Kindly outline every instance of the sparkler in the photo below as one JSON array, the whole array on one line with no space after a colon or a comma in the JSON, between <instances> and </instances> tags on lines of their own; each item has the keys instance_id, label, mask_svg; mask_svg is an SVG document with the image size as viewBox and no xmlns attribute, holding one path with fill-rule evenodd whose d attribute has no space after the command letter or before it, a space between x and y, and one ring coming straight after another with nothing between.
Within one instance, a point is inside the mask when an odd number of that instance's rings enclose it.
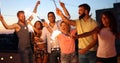
<instances>
[{"instance_id":1,"label":"sparkler","mask_svg":"<svg viewBox=\"0 0 120 63\"><path fill-rule=\"evenodd\" d=\"M0 3L0 16L1 14L1 1Z\"/></svg>"},{"instance_id":2,"label":"sparkler","mask_svg":"<svg viewBox=\"0 0 120 63\"><path fill-rule=\"evenodd\" d=\"M60 0L57 1L62 2Z\"/></svg>"},{"instance_id":3,"label":"sparkler","mask_svg":"<svg viewBox=\"0 0 120 63\"><path fill-rule=\"evenodd\" d=\"M57 9L57 6L55 0L53 0L55 6Z\"/></svg>"},{"instance_id":4,"label":"sparkler","mask_svg":"<svg viewBox=\"0 0 120 63\"><path fill-rule=\"evenodd\" d=\"M40 20L41 20L39 16L36 17Z\"/></svg>"},{"instance_id":5,"label":"sparkler","mask_svg":"<svg viewBox=\"0 0 120 63\"><path fill-rule=\"evenodd\" d=\"M62 32L58 30L54 30L56 31L53 31L51 38L53 40L55 40L57 36Z\"/></svg>"},{"instance_id":6,"label":"sparkler","mask_svg":"<svg viewBox=\"0 0 120 63\"><path fill-rule=\"evenodd\" d=\"M0 16L1 14L1 7L0 9Z\"/></svg>"},{"instance_id":7,"label":"sparkler","mask_svg":"<svg viewBox=\"0 0 120 63\"><path fill-rule=\"evenodd\" d=\"M45 22L45 19L41 19L38 15L37 17L41 22Z\"/></svg>"}]
</instances>

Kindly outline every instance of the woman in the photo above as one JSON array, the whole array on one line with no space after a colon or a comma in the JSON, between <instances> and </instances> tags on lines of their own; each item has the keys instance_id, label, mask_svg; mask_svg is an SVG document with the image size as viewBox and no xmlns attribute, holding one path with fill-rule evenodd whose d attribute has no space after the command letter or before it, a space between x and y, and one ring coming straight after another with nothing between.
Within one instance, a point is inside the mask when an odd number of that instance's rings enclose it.
<instances>
[{"instance_id":1,"label":"woman","mask_svg":"<svg viewBox=\"0 0 120 63\"><path fill-rule=\"evenodd\" d=\"M40 40L41 33L42 35L42 30L43 26L41 22L40 21L36 21L33 27L34 31L34 50L36 63L47 63L47 56L46 47L46 43L44 41L43 43L41 38Z\"/></svg>"},{"instance_id":2,"label":"woman","mask_svg":"<svg viewBox=\"0 0 120 63\"><path fill-rule=\"evenodd\" d=\"M70 27L71 26L63 21L60 23L60 29L62 33L60 33L57 37L58 40L60 45L61 55L61 63L77 63L77 57L75 51L75 39L73 38L74 34L75 36L76 30L72 30L71 32Z\"/></svg>"},{"instance_id":3,"label":"woman","mask_svg":"<svg viewBox=\"0 0 120 63\"><path fill-rule=\"evenodd\" d=\"M120 35L117 30L117 25L114 15L109 11L105 11L107 12L103 12L101 15L100 27L96 28L92 31L84 33L85 34L78 35L78 38L87 36L94 33L97 33L98 37L98 43L97 58L97 63L117 63L117 58L116 54L117 56L115 45L115 39L118 38L120 39Z\"/></svg>"}]
</instances>

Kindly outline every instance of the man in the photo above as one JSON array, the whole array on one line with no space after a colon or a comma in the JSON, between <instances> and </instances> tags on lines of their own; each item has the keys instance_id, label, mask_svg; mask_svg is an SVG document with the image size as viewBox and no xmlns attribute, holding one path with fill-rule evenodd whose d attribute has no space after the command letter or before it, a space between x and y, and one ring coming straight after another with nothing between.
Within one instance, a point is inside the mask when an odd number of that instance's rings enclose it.
<instances>
[{"instance_id":1,"label":"man","mask_svg":"<svg viewBox=\"0 0 120 63\"><path fill-rule=\"evenodd\" d=\"M83 5L79 5L79 10L78 11L79 15L79 19L75 20L70 20L65 17L60 9L58 9L57 7L56 12L62 19L62 20L71 25L76 26L77 32L79 34L93 30L96 26L97 28L97 23L91 18L89 14L90 10L90 6L87 4L81 4ZM96 42L97 42L97 38L96 34L94 34L92 35L87 37L81 38L78 39L79 43L78 44L79 51L78 49L79 55L79 63L95 63L96 61L96 47L92 47L95 46Z\"/></svg>"},{"instance_id":2,"label":"man","mask_svg":"<svg viewBox=\"0 0 120 63\"><path fill-rule=\"evenodd\" d=\"M51 39L51 34L52 36L53 31L58 30L59 30L59 27L60 21L55 21L56 18L54 12L49 12L47 16L48 16L49 23L48 26L45 26L42 31L42 34L41 39L43 39L43 41L47 43L47 50L49 57L48 55L48 59L49 61L47 62L52 63L58 63L60 58L60 50L58 41L56 39L55 41ZM64 11L67 17L71 17L70 16L66 8L65 7L64 3L60 2L60 4Z\"/></svg>"},{"instance_id":3,"label":"man","mask_svg":"<svg viewBox=\"0 0 120 63\"><path fill-rule=\"evenodd\" d=\"M33 58L32 57L33 55L30 43L29 34L27 25L27 21L28 21L31 21L33 18L32 14L28 19L29 20L26 20L26 18L24 12L25 11L18 11L17 15L18 21L19 22L12 25L8 25L5 21L2 15L0 15L0 20L6 29L14 29L17 34L19 41L18 47L21 59L21 62L24 63L33 63ZM35 14L37 12L37 8L40 3L40 1L38 1L35 6L35 7L33 11Z\"/></svg>"}]
</instances>

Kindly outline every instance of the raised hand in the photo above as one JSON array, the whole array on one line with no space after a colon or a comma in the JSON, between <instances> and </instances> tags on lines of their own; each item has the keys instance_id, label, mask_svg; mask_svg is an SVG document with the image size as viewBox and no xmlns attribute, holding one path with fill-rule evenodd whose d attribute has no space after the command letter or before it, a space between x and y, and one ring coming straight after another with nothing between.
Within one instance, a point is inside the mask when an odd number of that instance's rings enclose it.
<instances>
[{"instance_id":1,"label":"raised hand","mask_svg":"<svg viewBox=\"0 0 120 63\"><path fill-rule=\"evenodd\" d=\"M40 3L40 1L37 1L36 5L37 7Z\"/></svg>"},{"instance_id":2,"label":"raised hand","mask_svg":"<svg viewBox=\"0 0 120 63\"><path fill-rule=\"evenodd\" d=\"M44 25L42 26L49 27L49 25L45 22L41 23Z\"/></svg>"},{"instance_id":3,"label":"raised hand","mask_svg":"<svg viewBox=\"0 0 120 63\"><path fill-rule=\"evenodd\" d=\"M64 3L59 1L61 7L65 7L65 4Z\"/></svg>"},{"instance_id":4,"label":"raised hand","mask_svg":"<svg viewBox=\"0 0 120 63\"><path fill-rule=\"evenodd\" d=\"M63 14L61 10L58 8L56 8L56 14L60 16Z\"/></svg>"},{"instance_id":5,"label":"raised hand","mask_svg":"<svg viewBox=\"0 0 120 63\"><path fill-rule=\"evenodd\" d=\"M62 8L64 12L66 17L69 18L70 18L70 15L67 9L66 8L64 3L59 0L60 5Z\"/></svg>"}]
</instances>

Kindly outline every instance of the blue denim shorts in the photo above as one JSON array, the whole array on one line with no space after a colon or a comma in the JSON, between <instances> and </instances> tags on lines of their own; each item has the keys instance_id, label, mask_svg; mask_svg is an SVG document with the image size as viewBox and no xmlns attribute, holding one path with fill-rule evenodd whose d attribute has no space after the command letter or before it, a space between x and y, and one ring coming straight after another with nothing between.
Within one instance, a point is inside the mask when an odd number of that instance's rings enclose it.
<instances>
[{"instance_id":1,"label":"blue denim shorts","mask_svg":"<svg viewBox=\"0 0 120 63\"><path fill-rule=\"evenodd\" d=\"M61 53L61 63L76 63L77 62L77 58L76 53L67 54Z\"/></svg>"}]
</instances>

